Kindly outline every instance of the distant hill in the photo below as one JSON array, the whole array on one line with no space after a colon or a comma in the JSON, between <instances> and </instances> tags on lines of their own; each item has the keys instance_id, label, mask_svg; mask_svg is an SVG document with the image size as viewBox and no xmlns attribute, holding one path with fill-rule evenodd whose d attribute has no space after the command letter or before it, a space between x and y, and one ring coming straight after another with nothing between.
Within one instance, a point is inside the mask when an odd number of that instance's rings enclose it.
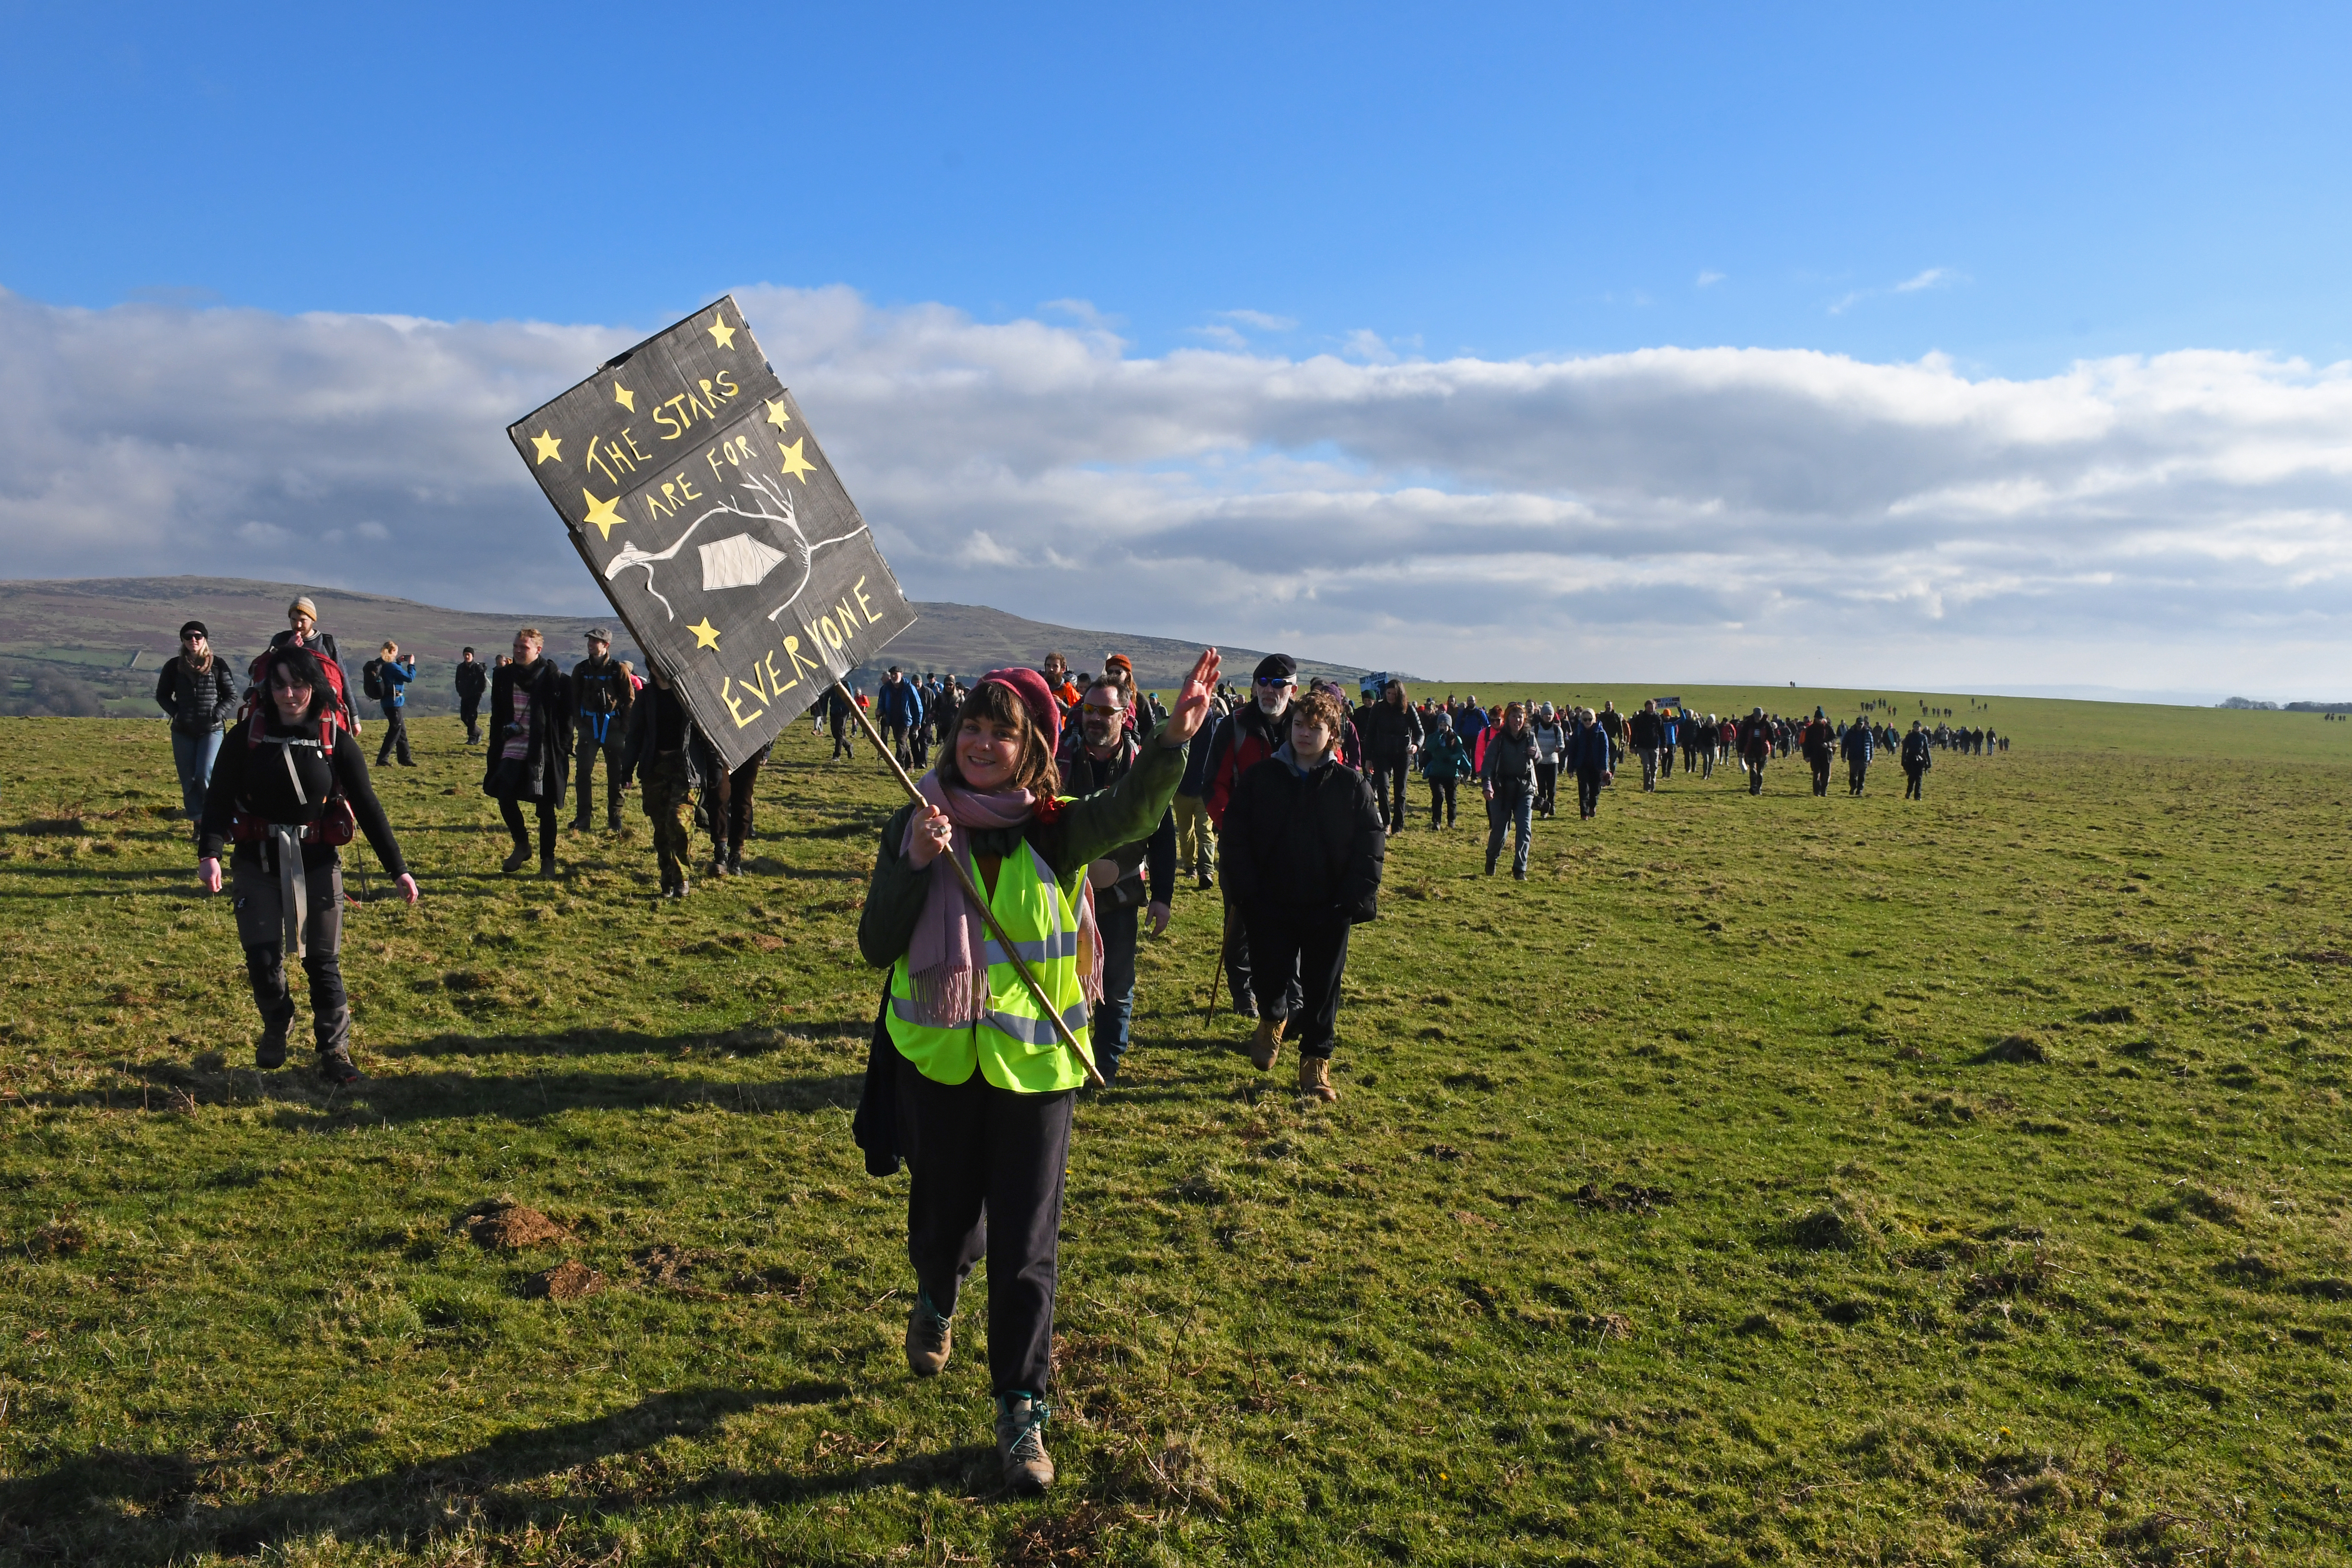
<instances>
[{"instance_id":1,"label":"distant hill","mask_svg":"<svg viewBox=\"0 0 2352 1568\"><path fill-rule=\"evenodd\" d=\"M484 659L506 648L518 626L536 624L566 660L580 657L586 630L602 624L616 632L616 654L643 662L623 626L611 617L456 611L394 597L298 584L185 576L0 582L0 710L154 715L152 694L158 668L177 648L177 627L191 617L206 623L215 647L242 663L285 626L286 604L305 594L319 605L320 625L335 636L356 686L359 668L388 637L418 658L422 668L410 700L421 713L455 710L449 669L467 644ZM868 684L892 660L909 669L973 674L992 668L1039 663L1047 651L1062 650L1076 670L1095 670L1110 651L1129 654L1142 686L1166 689L1179 681L1199 649L1192 642L1052 626L982 606L918 602L916 624L887 648L883 665L856 672ZM1263 650L1224 647L1228 678L1245 678ZM1301 658L1302 672L1351 681L1364 672L1356 668Z\"/></svg>"}]
</instances>

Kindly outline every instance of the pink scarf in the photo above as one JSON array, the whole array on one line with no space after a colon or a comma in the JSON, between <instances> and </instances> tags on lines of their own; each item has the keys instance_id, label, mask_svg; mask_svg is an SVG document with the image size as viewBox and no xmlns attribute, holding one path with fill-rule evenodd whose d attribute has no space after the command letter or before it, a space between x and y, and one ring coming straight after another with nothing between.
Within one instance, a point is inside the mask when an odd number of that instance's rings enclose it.
<instances>
[{"instance_id":1,"label":"pink scarf","mask_svg":"<svg viewBox=\"0 0 2352 1568\"><path fill-rule=\"evenodd\" d=\"M926 900L910 942L908 958L917 1022L934 1027L968 1027L988 1011L989 987L983 954L989 934L985 922L948 861L950 856L970 866L971 854L963 831L1019 827L1033 817L1034 798L1026 789L982 793L944 785L935 768L918 782L919 794L948 815L951 829L949 848L931 863ZM1089 1003L1100 1001L1102 958L1092 889L1082 878L1078 907L1078 962L1083 994ZM1059 886L1040 855L1024 841L1040 880ZM916 823L912 816L899 852L908 854L914 842Z\"/></svg>"}]
</instances>

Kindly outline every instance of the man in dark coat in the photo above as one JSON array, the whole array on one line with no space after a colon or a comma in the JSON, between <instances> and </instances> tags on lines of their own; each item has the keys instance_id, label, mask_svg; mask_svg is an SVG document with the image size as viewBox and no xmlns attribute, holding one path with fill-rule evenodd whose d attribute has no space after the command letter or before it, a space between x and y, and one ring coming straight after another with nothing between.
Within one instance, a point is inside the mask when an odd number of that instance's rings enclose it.
<instances>
[{"instance_id":1,"label":"man in dark coat","mask_svg":"<svg viewBox=\"0 0 2352 1568\"><path fill-rule=\"evenodd\" d=\"M514 848L501 868L509 873L522 869L530 858L530 842L520 805L534 804L540 828L540 870L543 876L555 876L557 816L564 799L573 745L573 703L569 679L543 653L543 637L536 627L526 627L515 634L511 662L497 668L490 689L490 743L487 749L484 791L499 801L502 816L514 840Z\"/></svg>"},{"instance_id":2,"label":"man in dark coat","mask_svg":"<svg viewBox=\"0 0 2352 1568\"><path fill-rule=\"evenodd\" d=\"M1628 727L1629 747L1640 757L1643 773L1643 788L1645 793L1654 791L1658 779L1659 753L1664 741L1663 722L1657 711L1655 700L1644 701L1642 710L1632 715Z\"/></svg>"},{"instance_id":3,"label":"man in dark coat","mask_svg":"<svg viewBox=\"0 0 2352 1568\"><path fill-rule=\"evenodd\" d=\"M1251 692L1216 729L1204 773L1203 805L1222 837L1225 810L1241 776L1272 755L1286 740L1288 710L1297 693L1296 660L1284 654L1268 654L1255 667ZM1244 1016L1258 1017L1250 946L1242 937L1240 917L1228 889L1223 951L1234 1008ZM1283 1023L1298 1005L1299 991L1295 976L1285 989L1285 1005L1273 1025L1278 1040ZM1335 718L1333 743L1336 747L1339 719Z\"/></svg>"},{"instance_id":4,"label":"man in dark coat","mask_svg":"<svg viewBox=\"0 0 2352 1568\"><path fill-rule=\"evenodd\" d=\"M479 705L489 683L487 668L476 659L474 647L468 646L462 650L460 660L455 670L455 688L459 700L461 720L467 730L467 745L479 744L478 720Z\"/></svg>"},{"instance_id":5,"label":"man in dark coat","mask_svg":"<svg viewBox=\"0 0 2352 1568\"><path fill-rule=\"evenodd\" d=\"M1923 776L1932 766L1930 736L1915 718L1910 731L1903 738L1899 755L1900 764L1906 777L1906 800L1923 799Z\"/></svg>"},{"instance_id":6,"label":"man in dark coat","mask_svg":"<svg viewBox=\"0 0 2352 1568\"><path fill-rule=\"evenodd\" d=\"M1385 685L1377 701L1357 711L1356 728L1388 834L1403 831L1406 810L1406 782L1414 755L1425 742L1420 712L1410 704L1404 682L1391 679Z\"/></svg>"},{"instance_id":7,"label":"man in dark coat","mask_svg":"<svg viewBox=\"0 0 2352 1568\"><path fill-rule=\"evenodd\" d=\"M1294 705L1287 737L1271 756L1250 769L1233 790L1220 827L1224 885L1245 929L1260 1018L1251 1060L1262 1072L1275 1066L1286 1022L1292 1022L1300 1050L1299 1091L1327 1103L1338 1100L1328 1076L1349 928L1376 917L1386 835L1372 791L1360 775L1336 761L1334 744L1343 715L1339 701L1318 692Z\"/></svg>"},{"instance_id":8,"label":"man in dark coat","mask_svg":"<svg viewBox=\"0 0 2352 1568\"><path fill-rule=\"evenodd\" d=\"M1866 774L1874 755L1874 733L1869 722L1858 717L1843 736L1842 748L1849 768L1850 795L1864 795Z\"/></svg>"},{"instance_id":9,"label":"man in dark coat","mask_svg":"<svg viewBox=\"0 0 2352 1568\"><path fill-rule=\"evenodd\" d=\"M1811 772L1812 792L1816 796L1827 796L1834 751L1834 730L1826 719L1824 710L1817 705L1814 714L1801 731L1801 747Z\"/></svg>"},{"instance_id":10,"label":"man in dark coat","mask_svg":"<svg viewBox=\"0 0 2352 1568\"><path fill-rule=\"evenodd\" d=\"M1748 772L1750 795L1760 795L1766 763L1771 753L1774 740L1772 724L1758 706L1752 710L1750 716L1738 727L1738 743L1742 762Z\"/></svg>"},{"instance_id":11,"label":"man in dark coat","mask_svg":"<svg viewBox=\"0 0 2352 1568\"><path fill-rule=\"evenodd\" d=\"M625 783L634 777L639 784L641 804L651 826L664 898L684 899L691 889L686 872L691 858L691 831L688 824L694 795L719 769L718 759L695 727L661 664L649 663L652 681L632 707L619 774Z\"/></svg>"}]
</instances>

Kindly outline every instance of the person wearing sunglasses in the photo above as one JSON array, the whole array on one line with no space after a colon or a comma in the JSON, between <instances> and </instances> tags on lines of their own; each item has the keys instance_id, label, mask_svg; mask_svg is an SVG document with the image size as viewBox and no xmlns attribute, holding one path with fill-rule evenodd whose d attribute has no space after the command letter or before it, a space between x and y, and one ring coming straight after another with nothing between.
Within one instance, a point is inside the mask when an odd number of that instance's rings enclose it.
<instances>
[{"instance_id":1,"label":"person wearing sunglasses","mask_svg":"<svg viewBox=\"0 0 2352 1568\"><path fill-rule=\"evenodd\" d=\"M1101 996L1092 1007L1093 1046L1106 1088L1114 1084L1130 1040L1140 916L1148 910L1152 936L1164 936L1170 923L1176 864L1176 831L1172 811L1164 813L1150 837L1112 847L1087 867L1102 945ZM1131 688L1108 666L1085 692L1076 711L1079 722L1066 729L1055 758L1065 793L1082 798L1111 788L1129 773L1139 751Z\"/></svg>"},{"instance_id":2,"label":"person wearing sunglasses","mask_svg":"<svg viewBox=\"0 0 2352 1568\"><path fill-rule=\"evenodd\" d=\"M1249 697L1218 727L1206 769L1203 804L1218 831L1222 858L1223 817L1241 775L1272 756L1287 740L1287 714L1297 691L1296 659L1278 653L1265 656L1255 670ZM1243 940L1241 917L1228 896L1225 910L1223 952L1232 1006L1239 1016L1255 1020L1258 1016L1247 943ZM1299 984L1294 975L1285 993L1284 1019L1297 1015L1300 1005ZM1283 1025L1277 1021L1274 1038L1278 1044Z\"/></svg>"}]
</instances>

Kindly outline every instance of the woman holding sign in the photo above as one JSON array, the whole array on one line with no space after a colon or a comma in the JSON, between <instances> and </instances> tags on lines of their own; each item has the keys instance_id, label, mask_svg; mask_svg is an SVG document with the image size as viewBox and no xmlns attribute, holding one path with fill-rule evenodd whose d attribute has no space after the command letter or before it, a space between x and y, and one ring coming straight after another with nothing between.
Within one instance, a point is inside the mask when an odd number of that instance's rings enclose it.
<instances>
[{"instance_id":1,"label":"woman holding sign","mask_svg":"<svg viewBox=\"0 0 2352 1568\"><path fill-rule=\"evenodd\" d=\"M908 1242L918 1287L906 1344L914 1374L934 1375L947 1364L960 1287L983 1254L989 1261L989 1352L1001 1463L1008 1487L1033 1491L1051 1484L1055 1469L1043 1444L1061 1206L1074 1094L1086 1071L994 941L954 869L965 862L986 891L992 913L1083 1049L1089 1049L1089 1006L1101 992L1102 953L1085 870L1092 861L1152 833L1183 776L1186 745L1207 714L1220 664L1214 649L1201 654L1170 716L1143 744L1129 772L1110 789L1076 800L1060 797L1055 762L1063 710L1043 678L1028 668L992 671L971 690L947 750L918 786L923 803L900 809L885 827L860 925L860 950L869 963L891 971L886 1029L896 1052L897 1143L911 1167Z\"/></svg>"}]
</instances>

